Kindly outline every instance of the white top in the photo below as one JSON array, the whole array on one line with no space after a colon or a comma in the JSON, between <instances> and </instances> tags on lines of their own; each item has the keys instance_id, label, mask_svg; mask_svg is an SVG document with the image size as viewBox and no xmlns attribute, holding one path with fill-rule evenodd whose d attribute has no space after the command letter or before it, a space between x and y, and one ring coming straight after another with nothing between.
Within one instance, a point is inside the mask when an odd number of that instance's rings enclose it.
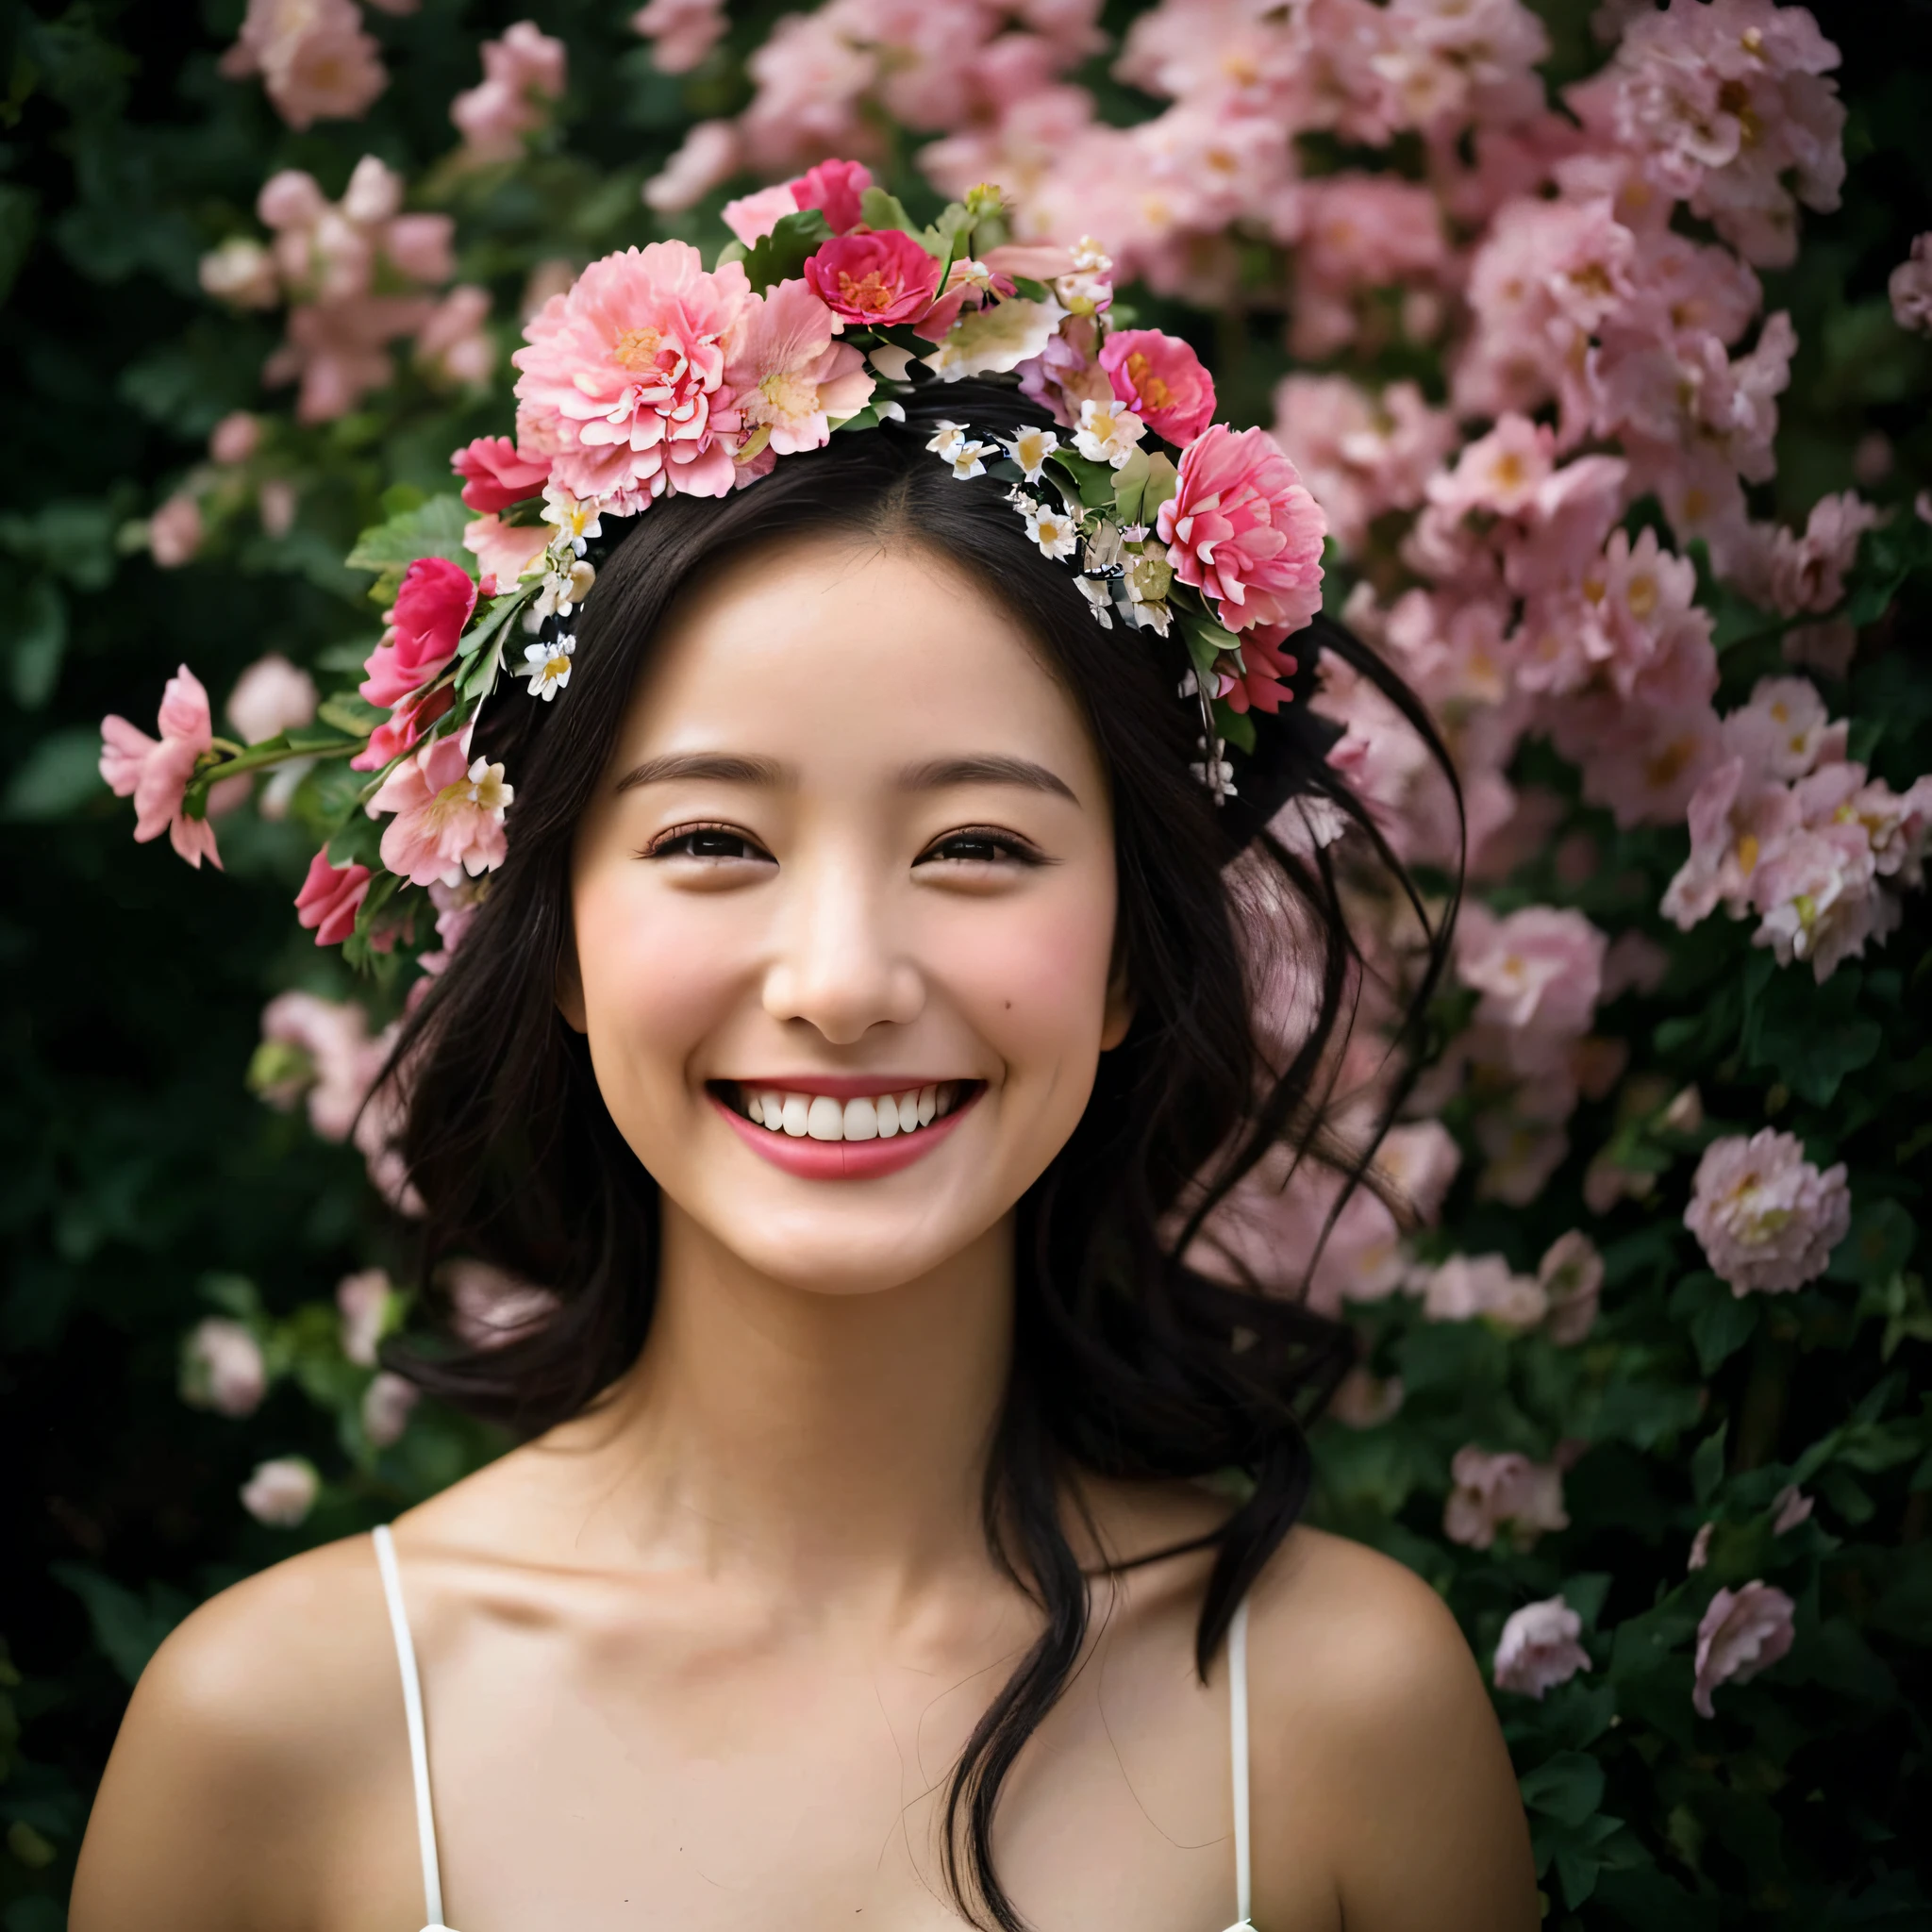
<instances>
[{"instance_id":1,"label":"white top","mask_svg":"<svg viewBox=\"0 0 1932 1932\"><path fill-rule=\"evenodd\" d=\"M420 1676L391 1530L384 1524L372 1533L398 1657L409 1746L427 1924L423 1932L450 1932L444 1922ZM1231 1757L1238 1918L1226 1932L1251 1932L1251 1860L1246 1641L1249 1607L1244 1599L1235 1609L1228 1635Z\"/></svg>"}]
</instances>

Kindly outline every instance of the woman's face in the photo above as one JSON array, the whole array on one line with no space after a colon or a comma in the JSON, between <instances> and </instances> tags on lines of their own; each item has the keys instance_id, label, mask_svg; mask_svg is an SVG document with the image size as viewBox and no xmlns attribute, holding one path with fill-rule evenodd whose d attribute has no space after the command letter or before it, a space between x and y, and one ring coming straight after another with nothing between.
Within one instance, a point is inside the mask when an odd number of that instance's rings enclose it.
<instances>
[{"instance_id":1,"label":"woman's face","mask_svg":"<svg viewBox=\"0 0 1932 1932\"><path fill-rule=\"evenodd\" d=\"M1101 767L1082 717L1011 617L952 566L909 542L884 551L850 538L804 539L734 561L683 599L658 639L574 850L572 887L575 959L558 992L567 1020L586 1034L608 1111L675 1211L763 1274L820 1292L869 1292L926 1274L1000 1222L1070 1137L1090 1097L1099 1053L1120 1041L1130 1013L1112 972L1116 889L1111 813Z\"/></svg>"}]
</instances>

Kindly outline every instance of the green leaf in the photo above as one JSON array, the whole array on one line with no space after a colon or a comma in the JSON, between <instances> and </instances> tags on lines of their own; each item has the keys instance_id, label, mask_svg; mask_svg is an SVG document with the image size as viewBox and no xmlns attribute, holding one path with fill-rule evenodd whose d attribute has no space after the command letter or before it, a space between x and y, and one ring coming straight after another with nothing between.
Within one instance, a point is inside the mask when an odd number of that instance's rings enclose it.
<instances>
[{"instance_id":1,"label":"green leaf","mask_svg":"<svg viewBox=\"0 0 1932 1932\"><path fill-rule=\"evenodd\" d=\"M445 493L391 516L385 523L363 530L345 560L350 568L379 573L376 593L400 575L409 563L425 557L440 557L458 562L475 575L477 559L462 546L462 533L475 515L458 495Z\"/></svg>"},{"instance_id":2,"label":"green leaf","mask_svg":"<svg viewBox=\"0 0 1932 1932\"><path fill-rule=\"evenodd\" d=\"M23 709L35 710L44 705L53 693L67 642L67 617L65 602L58 587L45 575L30 578L8 623L10 652L9 680L13 696Z\"/></svg>"},{"instance_id":3,"label":"green leaf","mask_svg":"<svg viewBox=\"0 0 1932 1932\"><path fill-rule=\"evenodd\" d=\"M812 208L781 218L771 231L751 246L744 257L744 269L754 290L763 291L782 281L799 278L805 262L832 234L823 211Z\"/></svg>"},{"instance_id":4,"label":"green leaf","mask_svg":"<svg viewBox=\"0 0 1932 1932\"><path fill-rule=\"evenodd\" d=\"M1559 1752L1522 1777L1519 1783L1525 1807L1546 1814L1571 1825L1579 1825L1598 1809L1604 1792L1606 1774L1602 1762L1586 1752Z\"/></svg>"}]
</instances>

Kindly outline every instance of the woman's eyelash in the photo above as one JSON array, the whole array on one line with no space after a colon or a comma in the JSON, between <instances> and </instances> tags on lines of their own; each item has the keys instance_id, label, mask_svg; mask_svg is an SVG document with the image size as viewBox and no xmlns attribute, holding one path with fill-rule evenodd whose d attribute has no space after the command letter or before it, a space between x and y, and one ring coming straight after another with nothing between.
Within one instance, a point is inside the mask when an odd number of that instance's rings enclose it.
<instances>
[{"instance_id":1,"label":"woman's eyelash","mask_svg":"<svg viewBox=\"0 0 1932 1932\"><path fill-rule=\"evenodd\" d=\"M927 847L917 863L945 858L956 862L997 862L1003 859L1032 867L1046 863L1044 857L1032 843L1010 832L990 827L966 827L946 834Z\"/></svg>"},{"instance_id":2,"label":"woman's eyelash","mask_svg":"<svg viewBox=\"0 0 1932 1932\"><path fill-rule=\"evenodd\" d=\"M642 856L649 858L690 858L713 860L765 859L769 857L750 837L729 825L711 824L691 824L672 827L650 841Z\"/></svg>"}]
</instances>

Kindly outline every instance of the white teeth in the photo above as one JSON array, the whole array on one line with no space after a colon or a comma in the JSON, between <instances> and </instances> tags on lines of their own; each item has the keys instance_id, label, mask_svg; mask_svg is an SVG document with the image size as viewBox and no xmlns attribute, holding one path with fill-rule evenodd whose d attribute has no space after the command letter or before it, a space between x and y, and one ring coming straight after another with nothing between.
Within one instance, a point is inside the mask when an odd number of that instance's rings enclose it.
<instances>
[{"instance_id":1,"label":"white teeth","mask_svg":"<svg viewBox=\"0 0 1932 1932\"><path fill-rule=\"evenodd\" d=\"M893 1093L857 1097L842 1103L833 1097L772 1089L739 1089L745 1116L770 1131L824 1141L861 1141L912 1133L955 1110L962 1091L962 1083L948 1081Z\"/></svg>"}]
</instances>

